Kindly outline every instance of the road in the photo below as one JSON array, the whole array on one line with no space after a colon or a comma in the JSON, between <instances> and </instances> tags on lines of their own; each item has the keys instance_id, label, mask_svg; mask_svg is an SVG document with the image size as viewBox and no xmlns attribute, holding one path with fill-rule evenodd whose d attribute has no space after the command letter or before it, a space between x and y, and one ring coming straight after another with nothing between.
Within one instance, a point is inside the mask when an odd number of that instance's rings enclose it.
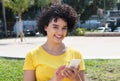
<instances>
[{"instance_id":1,"label":"road","mask_svg":"<svg viewBox=\"0 0 120 81\"><path fill-rule=\"evenodd\" d=\"M79 50L82 54L84 59L120 59L120 37L84 37L80 36L80 37L75 36L71 37L67 36L69 37L66 37L63 41L66 45L71 46ZM27 52L32 49L38 46L39 45L43 44L46 40L46 37L26 37L24 40L24 42L20 42L20 41L19 37L18 39L13 38L9 39L0 39L0 57L4 57L21 58L25 58Z\"/></svg>"}]
</instances>

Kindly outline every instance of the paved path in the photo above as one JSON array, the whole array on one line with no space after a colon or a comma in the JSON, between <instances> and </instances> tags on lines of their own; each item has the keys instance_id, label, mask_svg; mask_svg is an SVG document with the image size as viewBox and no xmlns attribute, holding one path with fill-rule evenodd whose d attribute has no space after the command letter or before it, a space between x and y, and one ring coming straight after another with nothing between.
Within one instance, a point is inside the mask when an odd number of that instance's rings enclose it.
<instances>
[{"instance_id":1,"label":"paved path","mask_svg":"<svg viewBox=\"0 0 120 81\"><path fill-rule=\"evenodd\" d=\"M66 37L64 40L64 41L66 44L71 46L79 50L80 50L83 55L84 58L87 59L120 59L120 37ZM37 46L44 43L46 39L46 37L26 37L24 41L25 42L20 42L20 41L19 37L17 40L13 38L11 39L0 39L0 56L3 57L24 58L25 58L27 52Z\"/></svg>"}]
</instances>

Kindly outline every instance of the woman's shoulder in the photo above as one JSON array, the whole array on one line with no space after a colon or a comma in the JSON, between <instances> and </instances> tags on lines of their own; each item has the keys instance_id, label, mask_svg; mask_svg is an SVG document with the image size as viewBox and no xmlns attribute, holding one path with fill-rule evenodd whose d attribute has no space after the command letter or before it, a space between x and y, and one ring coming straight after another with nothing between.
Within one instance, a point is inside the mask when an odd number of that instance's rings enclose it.
<instances>
[{"instance_id":1,"label":"woman's shoulder","mask_svg":"<svg viewBox=\"0 0 120 81\"><path fill-rule=\"evenodd\" d=\"M75 52L79 52L81 51L77 49L70 46L69 46L66 48L70 51Z\"/></svg>"},{"instance_id":2,"label":"woman's shoulder","mask_svg":"<svg viewBox=\"0 0 120 81\"><path fill-rule=\"evenodd\" d=\"M72 53L74 56L80 56L81 58L82 55L80 51L80 50L77 49L70 46L68 47L66 48L68 48L68 52Z\"/></svg>"},{"instance_id":3,"label":"woman's shoulder","mask_svg":"<svg viewBox=\"0 0 120 81\"><path fill-rule=\"evenodd\" d=\"M33 56L40 53L41 51L42 53L42 45L40 45L34 48L29 51L28 51L27 55L32 55Z\"/></svg>"}]
</instances>

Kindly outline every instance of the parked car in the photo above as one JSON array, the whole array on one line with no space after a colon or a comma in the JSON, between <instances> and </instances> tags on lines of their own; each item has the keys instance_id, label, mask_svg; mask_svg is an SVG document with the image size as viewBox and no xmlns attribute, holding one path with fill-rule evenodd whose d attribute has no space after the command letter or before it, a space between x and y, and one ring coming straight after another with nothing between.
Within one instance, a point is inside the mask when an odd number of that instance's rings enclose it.
<instances>
[{"instance_id":1,"label":"parked car","mask_svg":"<svg viewBox=\"0 0 120 81\"><path fill-rule=\"evenodd\" d=\"M26 21L22 21L23 32L25 36L35 36L35 35L37 28L37 22L34 20L28 20ZM14 30L13 31L14 35L17 35L20 31L19 22L16 22L14 26Z\"/></svg>"},{"instance_id":2,"label":"parked car","mask_svg":"<svg viewBox=\"0 0 120 81\"><path fill-rule=\"evenodd\" d=\"M120 32L120 27L116 27L114 31L113 29L113 32Z\"/></svg>"},{"instance_id":3,"label":"parked car","mask_svg":"<svg viewBox=\"0 0 120 81\"><path fill-rule=\"evenodd\" d=\"M109 27L105 28L107 27L98 27L97 30L99 32L111 32L111 28Z\"/></svg>"},{"instance_id":4,"label":"parked car","mask_svg":"<svg viewBox=\"0 0 120 81\"><path fill-rule=\"evenodd\" d=\"M80 24L80 27L88 29L95 29L100 26L101 26L101 22L97 20L88 20L86 21L85 22L85 23Z\"/></svg>"}]
</instances>

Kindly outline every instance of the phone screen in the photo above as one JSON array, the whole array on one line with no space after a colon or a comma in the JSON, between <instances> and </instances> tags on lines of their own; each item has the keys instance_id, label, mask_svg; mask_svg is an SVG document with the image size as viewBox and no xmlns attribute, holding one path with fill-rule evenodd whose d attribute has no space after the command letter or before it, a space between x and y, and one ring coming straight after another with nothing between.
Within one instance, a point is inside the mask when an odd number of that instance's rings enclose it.
<instances>
[{"instance_id":1,"label":"phone screen","mask_svg":"<svg viewBox=\"0 0 120 81\"><path fill-rule=\"evenodd\" d=\"M76 68L80 65L80 59L73 59L69 62L71 63L67 66L70 67L72 66Z\"/></svg>"}]
</instances>

